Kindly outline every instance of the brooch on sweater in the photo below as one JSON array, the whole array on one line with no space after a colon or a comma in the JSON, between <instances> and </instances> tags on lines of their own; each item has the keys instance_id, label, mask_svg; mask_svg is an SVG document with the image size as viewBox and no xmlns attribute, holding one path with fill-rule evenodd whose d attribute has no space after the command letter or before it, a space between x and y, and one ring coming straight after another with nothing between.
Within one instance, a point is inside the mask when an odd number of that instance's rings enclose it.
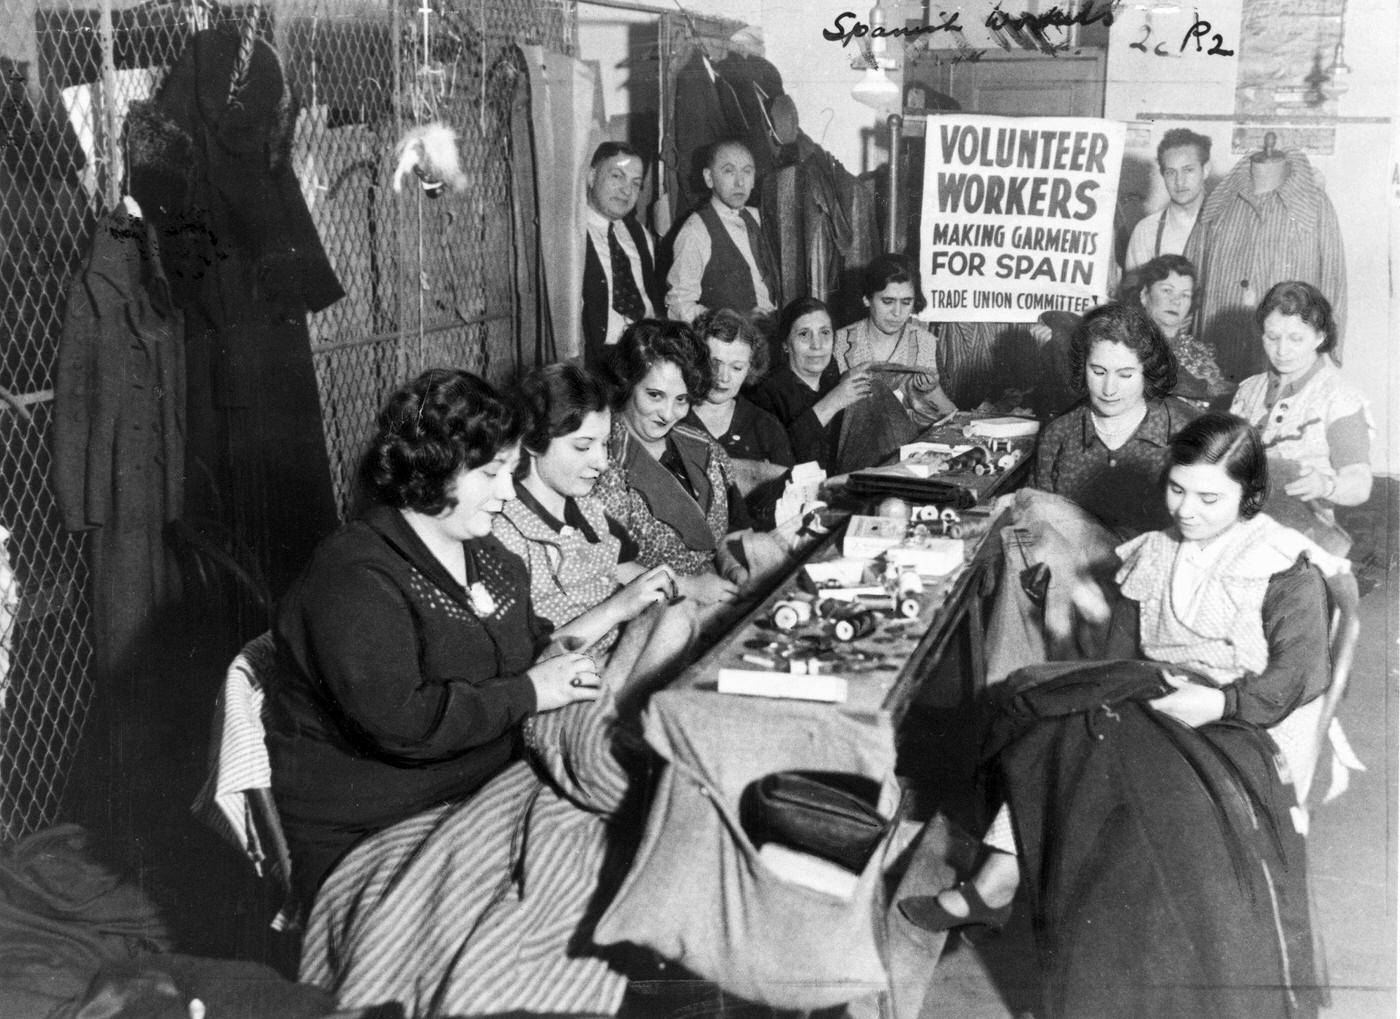
<instances>
[{"instance_id":1,"label":"brooch on sweater","mask_svg":"<svg viewBox=\"0 0 1400 1019\"><path fill-rule=\"evenodd\" d=\"M477 615L483 617L489 617L497 611L497 603L484 583L479 580L470 584L467 591L467 595L470 606Z\"/></svg>"}]
</instances>

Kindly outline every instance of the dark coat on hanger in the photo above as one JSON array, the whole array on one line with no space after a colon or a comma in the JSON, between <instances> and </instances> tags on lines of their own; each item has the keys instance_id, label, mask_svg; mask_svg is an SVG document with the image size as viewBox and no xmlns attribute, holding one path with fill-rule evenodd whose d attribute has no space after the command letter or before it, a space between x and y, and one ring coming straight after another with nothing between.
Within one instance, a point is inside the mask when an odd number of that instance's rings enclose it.
<instances>
[{"instance_id":1,"label":"dark coat on hanger","mask_svg":"<svg viewBox=\"0 0 1400 1019\"><path fill-rule=\"evenodd\" d=\"M89 559L93 575L94 644L103 678L132 665L147 648L137 642L162 607L175 598L177 589L165 551L163 525L181 515L183 501L185 381L181 314L172 305L151 226L119 208L99 222L87 261L70 286L55 372L52 481L65 528L90 532Z\"/></svg>"},{"instance_id":2,"label":"dark coat on hanger","mask_svg":"<svg viewBox=\"0 0 1400 1019\"><path fill-rule=\"evenodd\" d=\"M677 197L675 222L679 225L687 213L708 199L709 193L702 176L703 163L712 144L728 136L730 129L721 104L719 92L707 68L704 52L697 43L688 60L676 68L672 85L671 128L664 136L670 140L665 157L676 173L676 187L670 192Z\"/></svg>"},{"instance_id":3,"label":"dark coat on hanger","mask_svg":"<svg viewBox=\"0 0 1400 1019\"><path fill-rule=\"evenodd\" d=\"M137 119L147 125L130 143L131 190L159 231L164 262L176 299L186 313L190 484L186 499L190 512L220 518L258 552L274 591L279 591L305 562L316 542L336 527L337 516L306 317L343 297L288 161L292 108L276 53L258 40L232 102L230 96L240 38L217 29L196 33L165 81L150 110Z\"/></svg>"},{"instance_id":4,"label":"dark coat on hanger","mask_svg":"<svg viewBox=\"0 0 1400 1019\"><path fill-rule=\"evenodd\" d=\"M781 75L773 64L764 58L732 52L714 66L720 78L731 89L734 112L730 115L727 103L726 108L731 130L746 141L754 158L757 173L761 178L774 167L777 146L769 127L766 104L785 91Z\"/></svg>"}]
</instances>

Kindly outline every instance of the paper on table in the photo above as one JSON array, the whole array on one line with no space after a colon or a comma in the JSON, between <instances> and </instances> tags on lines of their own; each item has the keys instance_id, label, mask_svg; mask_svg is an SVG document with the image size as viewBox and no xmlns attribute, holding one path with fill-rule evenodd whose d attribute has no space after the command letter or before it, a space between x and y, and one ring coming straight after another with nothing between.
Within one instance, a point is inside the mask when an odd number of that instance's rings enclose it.
<instances>
[{"instance_id":1,"label":"paper on table","mask_svg":"<svg viewBox=\"0 0 1400 1019\"><path fill-rule=\"evenodd\" d=\"M841 677L829 675L809 675L730 668L719 668L717 686L718 692L751 696L807 700L841 703L847 699L847 681Z\"/></svg>"}]
</instances>

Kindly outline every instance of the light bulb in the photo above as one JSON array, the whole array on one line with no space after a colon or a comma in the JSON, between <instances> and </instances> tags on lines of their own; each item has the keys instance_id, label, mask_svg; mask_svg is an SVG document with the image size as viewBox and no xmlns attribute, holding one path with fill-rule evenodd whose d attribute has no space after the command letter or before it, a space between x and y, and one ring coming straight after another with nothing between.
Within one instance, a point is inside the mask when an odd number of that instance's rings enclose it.
<instances>
[{"instance_id":1,"label":"light bulb","mask_svg":"<svg viewBox=\"0 0 1400 1019\"><path fill-rule=\"evenodd\" d=\"M901 103L901 91L899 86L891 80L884 70L876 68L866 68L861 79L852 89L852 97L859 102L883 114L887 115L898 111Z\"/></svg>"}]
</instances>

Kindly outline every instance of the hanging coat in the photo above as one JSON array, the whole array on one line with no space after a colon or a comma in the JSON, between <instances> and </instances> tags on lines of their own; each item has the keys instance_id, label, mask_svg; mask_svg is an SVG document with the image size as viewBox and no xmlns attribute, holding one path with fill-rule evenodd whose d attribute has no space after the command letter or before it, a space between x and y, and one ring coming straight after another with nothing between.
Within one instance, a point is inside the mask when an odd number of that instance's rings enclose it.
<instances>
[{"instance_id":1,"label":"hanging coat","mask_svg":"<svg viewBox=\"0 0 1400 1019\"><path fill-rule=\"evenodd\" d=\"M94 639L100 671L109 676L122 665L136 665L139 639L163 606L175 599L176 589L163 541L163 526L182 512L184 468L184 357L180 312L172 307L151 226L119 208L98 224L87 261L69 288L55 374L52 481L65 528L93 532L88 548L92 572Z\"/></svg>"},{"instance_id":2,"label":"hanging coat","mask_svg":"<svg viewBox=\"0 0 1400 1019\"><path fill-rule=\"evenodd\" d=\"M196 34L162 86L131 155L132 192L160 232L163 259L176 299L186 314L190 484L187 509L196 514L220 517L258 553L276 591L302 567L316 543L338 523L306 318L344 296L325 254L288 159L292 125L290 98L275 51L258 39L241 76L236 75L240 38L214 28Z\"/></svg>"},{"instance_id":3,"label":"hanging coat","mask_svg":"<svg viewBox=\"0 0 1400 1019\"><path fill-rule=\"evenodd\" d=\"M1254 320L1254 310L1273 284L1298 279L1316 286L1330 302L1338 325L1338 345L1332 356L1340 363L1346 308L1346 274L1342 237L1335 210L1303 152L1291 151L1286 154L1286 177L1276 189L1262 195L1254 195L1249 156L1241 160L1205 201L1184 253L1198 269L1196 334L1215 350L1221 370L1232 385L1269 368Z\"/></svg>"}]
</instances>

